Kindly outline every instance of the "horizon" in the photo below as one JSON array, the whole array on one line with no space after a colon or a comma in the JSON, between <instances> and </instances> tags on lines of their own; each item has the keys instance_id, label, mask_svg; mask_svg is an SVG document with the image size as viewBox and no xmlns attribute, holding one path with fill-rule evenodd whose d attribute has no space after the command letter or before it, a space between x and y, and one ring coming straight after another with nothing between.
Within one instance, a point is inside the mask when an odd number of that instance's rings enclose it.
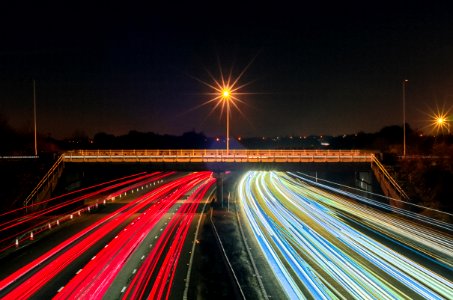
<instances>
[{"instance_id":1,"label":"horizon","mask_svg":"<svg viewBox=\"0 0 453 300\"><path fill-rule=\"evenodd\" d=\"M97 134L104 134L116 137L126 136L132 133L147 134L152 134L158 136L164 136L181 137L187 134L193 133L198 135L202 135L207 138L212 139L220 138L221 140L225 140L225 134L215 135L207 135L204 131L200 131L193 129L182 132L178 134L164 133L152 131L142 131L134 129L129 130L126 132L115 134L111 132L100 131L90 135L85 132L76 130L71 135L58 137L40 132L38 127L38 137L45 138L50 138L61 141L74 139L75 138L87 138L93 140ZM302 139L314 137L322 138L325 137L335 137L350 136L362 134L377 134L386 129L403 130L402 124L395 124L391 125L386 125L375 131L365 131L361 130L354 132L339 134L317 134L313 133L307 134L293 134L289 133L278 135L258 135L254 136L234 135L229 136L231 140L252 139L256 138L260 139L265 138L297 138ZM406 123L406 130L410 133L425 136L430 136L435 137L446 133L437 131L438 135L433 129L426 133L418 128L414 128L408 123ZM33 128L31 127L27 129L14 128L7 121L7 125L17 134L22 135L33 135Z\"/></svg>"}]
</instances>

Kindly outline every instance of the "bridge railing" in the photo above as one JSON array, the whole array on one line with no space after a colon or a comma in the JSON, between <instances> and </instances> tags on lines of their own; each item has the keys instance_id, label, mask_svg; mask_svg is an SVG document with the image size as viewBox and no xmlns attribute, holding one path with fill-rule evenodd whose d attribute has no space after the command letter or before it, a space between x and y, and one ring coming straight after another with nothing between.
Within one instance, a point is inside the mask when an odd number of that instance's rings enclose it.
<instances>
[{"instance_id":1,"label":"bridge railing","mask_svg":"<svg viewBox=\"0 0 453 300\"><path fill-rule=\"evenodd\" d=\"M373 164L376 168L375 169L382 174L387 181L391 185L398 195L401 200L408 200L409 198L408 196L403 189L390 174L382 163L373 155L371 163L373 168Z\"/></svg>"},{"instance_id":2,"label":"bridge railing","mask_svg":"<svg viewBox=\"0 0 453 300\"><path fill-rule=\"evenodd\" d=\"M50 187L50 185L55 184L61 174L63 162L63 155L61 155L32 191L24 201L22 205L27 206L34 203L35 201L39 201L39 194L45 189Z\"/></svg>"},{"instance_id":3,"label":"bridge railing","mask_svg":"<svg viewBox=\"0 0 453 300\"><path fill-rule=\"evenodd\" d=\"M72 162L118 162L122 161L126 162L130 161L141 162L372 162L372 153L367 151L355 150L262 150L236 149L227 151L224 149L169 149L167 150L76 150L65 152L63 156L65 161Z\"/></svg>"}]
</instances>

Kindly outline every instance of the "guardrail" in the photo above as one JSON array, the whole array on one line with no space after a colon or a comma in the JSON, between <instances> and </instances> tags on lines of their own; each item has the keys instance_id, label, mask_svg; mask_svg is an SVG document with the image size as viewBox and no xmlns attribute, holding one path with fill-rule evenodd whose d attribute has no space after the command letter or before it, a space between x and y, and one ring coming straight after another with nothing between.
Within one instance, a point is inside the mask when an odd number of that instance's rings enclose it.
<instances>
[{"instance_id":1,"label":"guardrail","mask_svg":"<svg viewBox=\"0 0 453 300\"><path fill-rule=\"evenodd\" d=\"M192 149L184 150L179 150L76 150L65 152L63 155L65 162L238 162L267 162L271 163L276 162L294 163L303 162L372 162L374 155L370 152L358 150L241 150L207 149Z\"/></svg>"},{"instance_id":2,"label":"guardrail","mask_svg":"<svg viewBox=\"0 0 453 300\"><path fill-rule=\"evenodd\" d=\"M62 154L53 165L36 186L25 200L23 204L26 206L33 202L34 199L37 199L38 195L38 193L42 191L44 186L47 184L49 184L49 180L53 180L55 177L56 171L57 173L60 169L59 168L62 164L64 162L64 158Z\"/></svg>"},{"instance_id":3,"label":"guardrail","mask_svg":"<svg viewBox=\"0 0 453 300\"><path fill-rule=\"evenodd\" d=\"M40 157L38 156L27 156L15 155L11 155L9 156L0 156L0 159L10 160L14 160L31 159L37 159Z\"/></svg>"}]
</instances>

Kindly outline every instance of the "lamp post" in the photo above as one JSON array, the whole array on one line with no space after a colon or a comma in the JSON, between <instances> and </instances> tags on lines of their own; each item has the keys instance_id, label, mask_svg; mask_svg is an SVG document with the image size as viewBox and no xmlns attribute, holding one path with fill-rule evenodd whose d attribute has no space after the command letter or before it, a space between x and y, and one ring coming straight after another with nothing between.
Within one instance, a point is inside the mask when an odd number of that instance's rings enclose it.
<instances>
[{"instance_id":1,"label":"lamp post","mask_svg":"<svg viewBox=\"0 0 453 300\"><path fill-rule=\"evenodd\" d=\"M406 88L406 84L408 81L406 78L402 83L402 91L403 109L403 158L407 157L406 156L406 113L405 106Z\"/></svg>"},{"instance_id":2,"label":"lamp post","mask_svg":"<svg viewBox=\"0 0 453 300\"><path fill-rule=\"evenodd\" d=\"M226 104L226 150L227 156L229 153L229 121L230 115L229 117L230 112L230 108L231 92L228 88L224 88L221 95L222 99Z\"/></svg>"},{"instance_id":3,"label":"lamp post","mask_svg":"<svg viewBox=\"0 0 453 300\"><path fill-rule=\"evenodd\" d=\"M33 80L33 100L34 122L34 155L36 156L38 155L37 146L37 128L36 111L36 93L35 84L35 80Z\"/></svg>"}]
</instances>

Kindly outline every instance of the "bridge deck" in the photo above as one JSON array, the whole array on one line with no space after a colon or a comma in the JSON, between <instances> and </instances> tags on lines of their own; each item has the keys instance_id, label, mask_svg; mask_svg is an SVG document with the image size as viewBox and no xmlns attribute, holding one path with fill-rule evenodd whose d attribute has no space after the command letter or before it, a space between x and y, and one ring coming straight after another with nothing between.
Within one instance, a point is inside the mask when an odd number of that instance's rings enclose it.
<instances>
[{"instance_id":1,"label":"bridge deck","mask_svg":"<svg viewBox=\"0 0 453 300\"><path fill-rule=\"evenodd\" d=\"M76 150L65 152L63 158L65 162L146 162L151 163L155 162L176 163L192 163L215 162L250 163L299 163L316 162L320 163L357 162L371 162L374 156L371 152L356 150L241 150L231 150L227 151L223 149L184 149L180 150Z\"/></svg>"}]
</instances>

